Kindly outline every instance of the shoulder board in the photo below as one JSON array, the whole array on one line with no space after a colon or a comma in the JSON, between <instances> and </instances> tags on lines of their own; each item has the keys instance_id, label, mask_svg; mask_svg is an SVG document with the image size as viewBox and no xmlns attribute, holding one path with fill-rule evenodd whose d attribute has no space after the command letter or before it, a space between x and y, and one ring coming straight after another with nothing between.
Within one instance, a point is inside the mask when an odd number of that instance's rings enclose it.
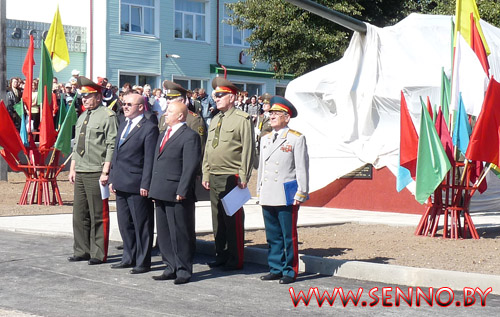
<instances>
[{"instance_id":1,"label":"shoulder board","mask_svg":"<svg viewBox=\"0 0 500 317\"><path fill-rule=\"evenodd\" d=\"M189 110L188 109L189 112L192 116L197 117L198 115L198 114Z\"/></svg>"},{"instance_id":2,"label":"shoulder board","mask_svg":"<svg viewBox=\"0 0 500 317\"><path fill-rule=\"evenodd\" d=\"M108 115L109 116L116 116L116 113L112 110L106 107L105 108L106 112Z\"/></svg>"},{"instance_id":3,"label":"shoulder board","mask_svg":"<svg viewBox=\"0 0 500 317\"><path fill-rule=\"evenodd\" d=\"M246 112L242 111L238 109L236 109L235 111L235 115L236 114L240 116L245 118L246 119L250 117L250 115Z\"/></svg>"},{"instance_id":4,"label":"shoulder board","mask_svg":"<svg viewBox=\"0 0 500 317\"><path fill-rule=\"evenodd\" d=\"M291 133L297 136L301 136L303 134L295 130L289 129L289 133Z\"/></svg>"}]
</instances>

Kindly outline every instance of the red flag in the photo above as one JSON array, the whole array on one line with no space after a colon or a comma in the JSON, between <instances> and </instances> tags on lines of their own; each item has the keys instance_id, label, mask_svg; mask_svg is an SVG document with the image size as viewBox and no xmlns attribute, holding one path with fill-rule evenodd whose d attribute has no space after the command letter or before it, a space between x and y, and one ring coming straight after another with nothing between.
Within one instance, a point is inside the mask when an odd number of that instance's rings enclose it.
<instances>
[{"instance_id":1,"label":"red flag","mask_svg":"<svg viewBox=\"0 0 500 317\"><path fill-rule=\"evenodd\" d=\"M51 108L48 99L46 87L45 88L44 101L42 107L42 118L40 126L40 139L39 146L40 152L48 152L55 142L57 134L55 130Z\"/></svg>"},{"instance_id":2,"label":"red flag","mask_svg":"<svg viewBox=\"0 0 500 317\"><path fill-rule=\"evenodd\" d=\"M418 135L411 119L403 92L401 92L401 106L400 113L401 111L400 121L400 166L404 167L409 170L411 175L414 180L416 176L416 167L418 151Z\"/></svg>"},{"instance_id":3,"label":"red flag","mask_svg":"<svg viewBox=\"0 0 500 317\"><path fill-rule=\"evenodd\" d=\"M483 43L473 16L473 13L471 13L471 42L470 42L472 50L474 51L478 58L486 74L489 75L489 64L485 48L484 43Z\"/></svg>"},{"instance_id":4,"label":"red flag","mask_svg":"<svg viewBox=\"0 0 500 317\"><path fill-rule=\"evenodd\" d=\"M500 102L500 84L493 78L491 78L486 93L480 114L473 130L465 156L468 159L474 161L482 161L494 164L498 166L500 163L499 157L500 145L500 134L499 130L500 126L500 107L497 106Z\"/></svg>"},{"instance_id":5,"label":"red flag","mask_svg":"<svg viewBox=\"0 0 500 317\"><path fill-rule=\"evenodd\" d=\"M34 54L34 42L33 37L34 36L30 35L30 42L27 54L25 58L23 66L22 71L26 78L25 85L22 98L25 105L27 106L29 113L31 113L32 97L32 93L33 71L33 66L35 65Z\"/></svg>"},{"instance_id":6,"label":"red flag","mask_svg":"<svg viewBox=\"0 0 500 317\"><path fill-rule=\"evenodd\" d=\"M434 118L434 113L430 100L429 96L427 96L427 109L430 115L431 120L435 119Z\"/></svg>"},{"instance_id":7,"label":"red flag","mask_svg":"<svg viewBox=\"0 0 500 317\"><path fill-rule=\"evenodd\" d=\"M4 104L3 99L0 102L0 145L4 148L6 152L10 152L17 159L19 159L18 155L21 151L26 154L27 152L20 137L19 133L16 129L12 120Z\"/></svg>"},{"instance_id":8,"label":"red flag","mask_svg":"<svg viewBox=\"0 0 500 317\"><path fill-rule=\"evenodd\" d=\"M441 108L439 108L439 109L435 124L436 130L441 140L443 147L452 166L454 166L455 162L453 152L453 143L452 138L447 127Z\"/></svg>"},{"instance_id":9,"label":"red flag","mask_svg":"<svg viewBox=\"0 0 500 317\"><path fill-rule=\"evenodd\" d=\"M18 166L18 162L16 160L10 152L6 152L5 149L1 149L0 152L0 154L5 160L9 166L13 171L22 171L22 169Z\"/></svg>"}]
</instances>

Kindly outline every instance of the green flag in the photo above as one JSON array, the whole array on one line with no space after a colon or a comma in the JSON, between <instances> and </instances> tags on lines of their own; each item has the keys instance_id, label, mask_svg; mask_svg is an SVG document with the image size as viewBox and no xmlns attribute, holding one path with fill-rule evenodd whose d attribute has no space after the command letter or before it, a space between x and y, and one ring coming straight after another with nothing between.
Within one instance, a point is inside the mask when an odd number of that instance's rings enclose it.
<instances>
[{"instance_id":1,"label":"green flag","mask_svg":"<svg viewBox=\"0 0 500 317\"><path fill-rule=\"evenodd\" d=\"M422 113L420 127L420 131L418 147L418 152L416 172L416 200L420 203L424 203L427 199L435 190L442 181L451 167L450 163L434 125L426 108L425 105L422 105Z\"/></svg>"},{"instance_id":2,"label":"green flag","mask_svg":"<svg viewBox=\"0 0 500 317\"><path fill-rule=\"evenodd\" d=\"M442 68L442 72L441 91L441 107L445 121L449 128L449 106L451 97L451 82L446 75L444 71L444 68Z\"/></svg>"},{"instance_id":3,"label":"green flag","mask_svg":"<svg viewBox=\"0 0 500 317\"><path fill-rule=\"evenodd\" d=\"M46 92L50 95L46 97L50 104L51 103L52 97L53 72L52 63L50 55L44 42L42 42L41 49L41 59L39 79L38 92L38 97L37 95L39 105L43 105L43 100L44 95L45 87L47 87Z\"/></svg>"},{"instance_id":4,"label":"green flag","mask_svg":"<svg viewBox=\"0 0 500 317\"><path fill-rule=\"evenodd\" d=\"M67 112L58 134L57 139L53 148L57 149L66 155L68 155L71 151L72 127L76 124L77 120L77 115L75 107L75 103L76 97L72 103L67 110Z\"/></svg>"},{"instance_id":5,"label":"green flag","mask_svg":"<svg viewBox=\"0 0 500 317\"><path fill-rule=\"evenodd\" d=\"M57 131L60 131L61 127L66 116L67 111L67 107L65 102L64 99L64 94L61 94L60 97L60 104L58 114L58 122L56 126ZM76 99L76 95L75 98L72 100Z\"/></svg>"},{"instance_id":6,"label":"green flag","mask_svg":"<svg viewBox=\"0 0 500 317\"><path fill-rule=\"evenodd\" d=\"M24 113L23 104L22 98L18 103L13 106L14 109L19 116L20 117L22 117Z\"/></svg>"}]
</instances>

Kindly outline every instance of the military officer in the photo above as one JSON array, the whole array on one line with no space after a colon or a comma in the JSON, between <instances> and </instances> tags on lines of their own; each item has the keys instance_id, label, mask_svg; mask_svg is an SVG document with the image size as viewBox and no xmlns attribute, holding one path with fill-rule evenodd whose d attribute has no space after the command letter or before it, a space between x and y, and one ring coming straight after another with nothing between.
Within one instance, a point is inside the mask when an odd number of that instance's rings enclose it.
<instances>
[{"instance_id":1,"label":"military officer","mask_svg":"<svg viewBox=\"0 0 500 317\"><path fill-rule=\"evenodd\" d=\"M292 103L280 96L274 96L270 101L270 124L274 130L262 137L260 148L260 159L257 184L257 191L264 218L267 242L269 246L268 255L268 262L270 269L270 273L260 277L264 280L279 280L279 284L288 284L295 281L298 271L298 254L297 215L300 204L306 201L308 194L308 171L309 167L306 141L304 135L294 130L288 128L289 119L297 116L297 112Z\"/></svg>"},{"instance_id":2,"label":"military officer","mask_svg":"<svg viewBox=\"0 0 500 317\"><path fill-rule=\"evenodd\" d=\"M186 125L194 131L200 135L200 139L202 147L202 154L205 147L207 137L206 128L203 118L198 114L189 110L186 119ZM186 102L186 96L187 90L182 87L174 82L166 80L162 83L166 93L165 96L167 100L167 108L170 103L176 101ZM160 119L159 126L160 134L167 129L168 126L166 124L164 114Z\"/></svg>"},{"instance_id":3,"label":"military officer","mask_svg":"<svg viewBox=\"0 0 500 317\"><path fill-rule=\"evenodd\" d=\"M263 113L258 116L256 125L255 129L256 141L256 157L254 161L254 166L257 170L259 162L260 144L261 136L266 134L272 131L272 128L270 124L270 116L269 112L270 108L270 100L272 96L268 93L266 93L260 97L263 99L263 103L262 107Z\"/></svg>"},{"instance_id":4,"label":"military officer","mask_svg":"<svg viewBox=\"0 0 500 317\"><path fill-rule=\"evenodd\" d=\"M241 269L243 264L244 228L244 212L242 208L232 216L227 216L220 199L237 186L241 188L246 188L252 171L252 163L255 147L253 126L250 116L246 113L235 108L236 95L238 90L234 84L224 78L216 77L212 82L217 108L220 112L211 119L202 167L203 173L202 184L206 190L210 190L213 228L215 238L216 256L216 261L208 265L212 267L222 266L228 270Z\"/></svg>"},{"instance_id":5,"label":"military officer","mask_svg":"<svg viewBox=\"0 0 500 317\"><path fill-rule=\"evenodd\" d=\"M109 236L109 209L104 207L101 192L99 183L103 186L107 186L110 168L117 132L117 120L115 112L102 105L101 87L84 76L78 76L77 83L85 110L77 120L75 132L75 144L68 178L71 184L75 184L74 191L73 219L74 245L73 255L67 259L71 262L87 260L89 265L101 264L106 261Z\"/></svg>"}]
</instances>

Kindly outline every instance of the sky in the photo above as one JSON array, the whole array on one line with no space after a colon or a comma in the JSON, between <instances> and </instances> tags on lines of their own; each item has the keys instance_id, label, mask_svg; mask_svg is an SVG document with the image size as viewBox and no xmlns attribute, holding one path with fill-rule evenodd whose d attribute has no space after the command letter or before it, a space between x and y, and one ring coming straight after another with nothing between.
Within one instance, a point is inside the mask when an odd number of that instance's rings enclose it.
<instances>
[{"instance_id":1,"label":"sky","mask_svg":"<svg viewBox=\"0 0 500 317\"><path fill-rule=\"evenodd\" d=\"M6 0L6 15L7 19L23 20L41 22L51 23L58 4L63 25L84 26L88 26L90 14L90 0L15 0ZM104 0L94 0L94 8L99 6L95 5Z\"/></svg>"}]
</instances>

